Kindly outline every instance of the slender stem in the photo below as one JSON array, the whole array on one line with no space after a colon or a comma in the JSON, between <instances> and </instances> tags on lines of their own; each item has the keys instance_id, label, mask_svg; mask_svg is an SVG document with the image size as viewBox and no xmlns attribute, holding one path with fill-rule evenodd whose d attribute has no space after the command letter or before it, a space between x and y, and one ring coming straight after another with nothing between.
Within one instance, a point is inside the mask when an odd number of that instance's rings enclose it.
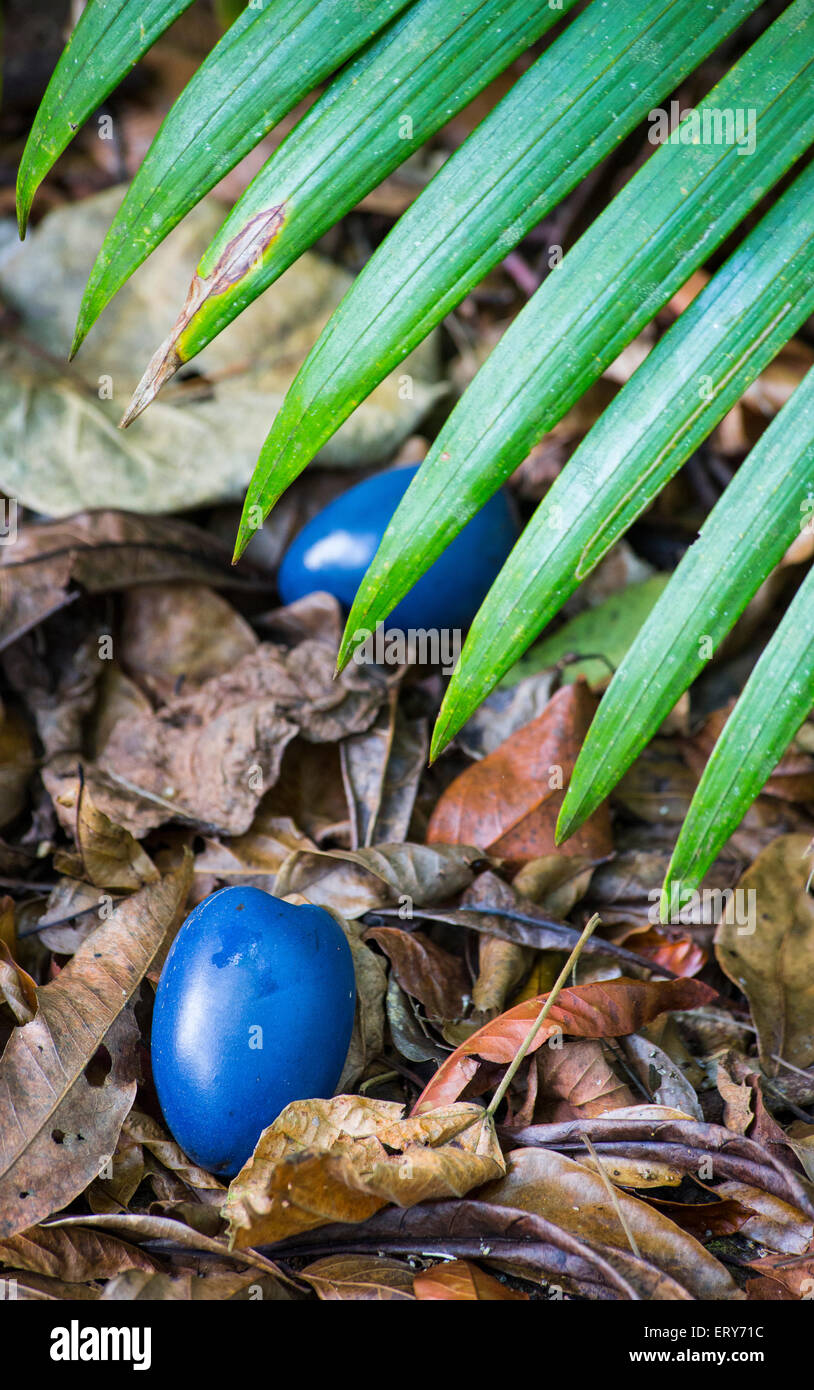
<instances>
[{"instance_id":1,"label":"slender stem","mask_svg":"<svg viewBox=\"0 0 814 1390\"><path fill-rule=\"evenodd\" d=\"M599 914L594 914L588 922L568 958L524 1041L506 1071L486 1111L487 1117L494 1117L498 1107L504 1097L513 1078L522 1063L539 1031L547 1017L586 943L600 921Z\"/></svg>"},{"instance_id":2,"label":"slender stem","mask_svg":"<svg viewBox=\"0 0 814 1390\"><path fill-rule=\"evenodd\" d=\"M618 1192L612 1183L599 1157L593 1144L587 1135L583 1134L581 1137L593 1160L599 1175L608 1193L632 1252L636 1257L641 1258L640 1250L624 1213Z\"/></svg>"}]
</instances>

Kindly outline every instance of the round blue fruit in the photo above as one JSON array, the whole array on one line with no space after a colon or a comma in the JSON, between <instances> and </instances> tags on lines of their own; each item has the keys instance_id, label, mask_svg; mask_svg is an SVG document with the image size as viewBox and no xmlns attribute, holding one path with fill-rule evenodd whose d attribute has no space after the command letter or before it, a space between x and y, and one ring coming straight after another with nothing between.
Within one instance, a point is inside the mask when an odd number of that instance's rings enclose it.
<instances>
[{"instance_id":1,"label":"round blue fruit","mask_svg":"<svg viewBox=\"0 0 814 1390\"><path fill-rule=\"evenodd\" d=\"M357 589L404 494L419 468L416 464L371 476L334 500L306 525L285 553L278 575L278 589L286 605L318 589L333 595L349 610ZM501 490L490 499L404 597L387 619L386 627L402 629L454 629L469 626L518 537L518 528L510 498Z\"/></svg>"},{"instance_id":2,"label":"round blue fruit","mask_svg":"<svg viewBox=\"0 0 814 1390\"><path fill-rule=\"evenodd\" d=\"M355 982L351 952L341 928L326 910L312 905L295 906L253 887L228 887L210 896L192 911L171 946L158 984L152 1027L152 1069L160 1104L173 1137L196 1164L218 1175L233 1176L250 1156L261 1133L291 1101L333 1095L349 1048L354 1016Z\"/></svg>"}]
</instances>

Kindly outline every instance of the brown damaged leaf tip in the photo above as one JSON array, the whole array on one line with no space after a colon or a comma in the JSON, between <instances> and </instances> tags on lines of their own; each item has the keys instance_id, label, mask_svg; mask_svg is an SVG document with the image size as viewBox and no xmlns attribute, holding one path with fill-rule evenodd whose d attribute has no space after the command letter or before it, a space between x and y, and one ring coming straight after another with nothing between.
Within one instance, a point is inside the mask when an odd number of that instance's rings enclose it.
<instances>
[{"instance_id":1,"label":"brown damaged leaf tip","mask_svg":"<svg viewBox=\"0 0 814 1390\"><path fill-rule=\"evenodd\" d=\"M173 346L175 329L172 334L163 342L152 358L119 423L119 428L126 429L154 399L166 381L171 378L182 364L182 359Z\"/></svg>"},{"instance_id":2,"label":"brown damaged leaf tip","mask_svg":"<svg viewBox=\"0 0 814 1390\"><path fill-rule=\"evenodd\" d=\"M155 398L163 386L187 359L177 348L178 341L208 299L221 294L259 266L264 253L282 229L285 219L285 204L280 204L256 214L227 244L209 275L202 277L196 272L191 282L184 305L170 333L154 354L120 422L120 428L126 428Z\"/></svg>"}]
</instances>

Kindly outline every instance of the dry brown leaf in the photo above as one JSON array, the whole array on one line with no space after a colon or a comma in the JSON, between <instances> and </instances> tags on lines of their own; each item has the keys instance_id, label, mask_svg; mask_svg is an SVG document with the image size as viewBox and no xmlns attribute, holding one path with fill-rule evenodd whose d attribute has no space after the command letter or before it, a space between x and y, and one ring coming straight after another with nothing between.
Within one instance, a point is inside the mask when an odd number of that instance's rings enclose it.
<instances>
[{"instance_id":1,"label":"dry brown leaf","mask_svg":"<svg viewBox=\"0 0 814 1390\"><path fill-rule=\"evenodd\" d=\"M356 988L356 1000L353 1032L343 1069L336 1088L337 1093L348 1091L358 1083L371 1059L383 1053L385 1040L385 998L387 986L387 968L385 962L362 940L362 925L345 919L334 909L329 909L345 933L353 959Z\"/></svg>"},{"instance_id":2,"label":"dry brown leaf","mask_svg":"<svg viewBox=\"0 0 814 1390\"><path fill-rule=\"evenodd\" d=\"M5 547L0 559L0 650L46 618L74 601L81 589L98 594L149 582L192 581L247 591L269 584L268 577L250 561L239 575L230 564L230 549L209 532L172 517L146 516L115 510L97 510L25 527L19 532L14 547Z\"/></svg>"},{"instance_id":3,"label":"dry brown leaf","mask_svg":"<svg viewBox=\"0 0 814 1390\"><path fill-rule=\"evenodd\" d=\"M691 1008L715 998L715 992L696 980L642 981L620 978L562 990L528 1051L533 1053L552 1037L560 1033L589 1038L616 1037L639 1031L643 1025L667 1010ZM530 1031L545 1001L546 995L526 1000L498 1017L462 1043L439 1068L415 1103L414 1114L423 1114L439 1105L448 1105L458 1097L478 1069L478 1059L507 1064L511 1062Z\"/></svg>"},{"instance_id":4,"label":"dry brown leaf","mask_svg":"<svg viewBox=\"0 0 814 1390\"><path fill-rule=\"evenodd\" d=\"M503 1009L509 999L513 997L520 983L527 973L534 958L534 951L527 947L494 935L481 935L478 941L478 976L472 989L472 1012L471 1017L474 1027L478 1027Z\"/></svg>"},{"instance_id":5,"label":"dry brown leaf","mask_svg":"<svg viewBox=\"0 0 814 1390\"><path fill-rule=\"evenodd\" d=\"M715 1195L737 1202L750 1211L748 1217L739 1228L744 1236L779 1253L798 1255L808 1251L814 1238L814 1220L791 1204L771 1194L746 1184L731 1180L716 1184Z\"/></svg>"},{"instance_id":6,"label":"dry brown leaf","mask_svg":"<svg viewBox=\"0 0 814 1390\"><path fill-rule=\"evenodd\" d=\"M732 902L716 930L715 947L720 966L748 997L758 1035L762 1067L769 1076L777 1072L776 1056L803 1070L814 1063L814 896L805 890L812 866L810 837L802 834L780 836L763 851L738 882L739 894L755 893L755 929L750 932L735 922Z\"/></svg>"},{"instance_id":7,"label":"dry brown leaf","mask_svg":"<svg viewBox=\"0 0 814 1390\"><path fill-rule=\"evenodd\" d=\"M8 895L1 895L0 900L0 943L6 947L10 956L14 960L17 947L16 926L14 900Z\"/></svg>"},{"instance_id":8,"label":"dry brown leaf","mask_svg":"<svg viewBox=\"0 0 814 1390\"><path fill-rule=\"evenodd\" d=\"M75 836L85 878L98 888L120 891L131 891L158 880L160 876L153 862L129 831L111 821L95 804L89 790L82 785L78 801Z\"/></svg>"},{"instance_id":9,"label":"dry brown leaf","mask_svg":"<svg viewBox=\"0 0 814 1390\"><path fill-rule=\"evenodd\" d=\"M350 847L351 834L347 798L343 782L339 744L313 744L298 736L286 747L277 780L263 802L263 808L270 816L290 818L316 847L328 840L332 846Z\"/></svg>"},{"instance_id":10,"label":"dry brown leaf","mask_svg":"<svg viewBox=\"0 0 814 1390\"><path fill-rule=\"evenodd\" d=\"M71 877L60 877L49 896L45 911L40 917L37 928L39 940L50 950L61 955L72 955L103 919L100 911L106 904L106 897L92 885Z\"/></svg>"},{"instance_id":11,"label":"dry brown leaf","mask_svg":"<svg viewBox=\"0 0 814 1390\"><path fill-rule=\"evenodd\" d=\"M564 1039L562 1047L541 1049L537 1054L538 1098L534 1113L535 1120L543 1122L598 1115L608 1111L633 1105L636 1099L629 1087L611 1067L599 1040L581 1039Z\"/></svg>"},{"instance_id":12,"label":"dry brown leaf","mask_svg":"<svg viewBox=\"0 0 814 1390\"><path fill-rule=\"evenodd\" d=\"M18 1024L26 1024L34 1018L37 1010L37 984L30 975L17 964L4 940L0 939L0 1000L7 1004Z\"/></svg>"},{"instance_id":13,"label":"dry brown leaf","mask_svg":"<svg viewBox=\"0 0 814 1390\"><path fill-rule=\"evenodd\" d=\"M438 1197L460 1196L506 1169L493 1127L479 1106L463 1104L449 1106L422 1117L406 1117L402 1105L345 1094L332 1099L293 1102L261 1136L252 1157L231 1183L223 1210L233 1246L264 1244L335 1221L361 1222L390 1202L404 1208Z\"/></svg>"},{"instance_id":14,"label":"dry brown leaf","mask_svg":"<svg viewBox=\"0 0 814 1390\"><path fill-rule=\"evenodd\" d=\"M414 1301L413 1284L413 1270L405 1263L378 1257L350 1255L336 1255L321 1259L298 1271L298 1275L312 1286L322 1301Z\"/></svg>"},{"instance_id":15,"label":"dry brown leaf","mask_svg":"<svg viewBox=\"0 0 814 1390\"><path fill-rule=\"evenodd\" d=\"M109 1280L100 1296L100 1301L190 1301L193 1296L193 1276L185 1273L173 1277L165 1273L131 1270Z\"/></svg>"},{"instance_id":16,"label":"dry brown leaf","mask_svg":"<svg viewBox=\"0 0 814 1390\"><path fill-rule=\"evenodd\" d=\"M787 1301L810 1300L814 1299L814 1254L803 1260L790 1260L784 1255L772 1255L750 1263L749 1267L757 1272L758 1277L747 1281L746 1290L748 1299L762 1301Z\"/></svg>"},{"instance_id":17,"label":"dry brown leaf","mask_svg":"<svg viewBox=\"0 0 814 1390\"><path fill-rule=\"evenodd\" d=\"M472 882L474 864L482 857L476 849L468 845L433 846L402 843L381 845L357 851L337 850L293 853L280 870L276 891L281 896L298 893L313 903L340 911L347 918L356 918L371 910L389 905L424 907L447 901Z\"/></svg>"},{"instance_id":18,"label":"dry brown leaf","mask_svg":"<svg viewBox=\"0 0 814 1390\"><path fill-rule=\"evenodd\" d=\"M35 766L31 735L23 719L15 712L4 709L0 705L0 829L15 819L25 806L28 794L28 785ZM0 605L3 599L2 572L0 568Z\"/></svg>"},{"instance_id":19,"label":"dry brown leaf","mask_svg":"<svg viewBox=\"0 0 814 1390\"><path fill-rule=\"evenodd\" d=\"M39 1225L0 1242L0 1264L75 1283L99 1279L108 1279L128 1269L153 1271L160 1267L153 1257L109 1234L86 1228L65 1229Z\"/></svg>"},{"instance_id":20,"label":"dry brown leaf","mask_svg":"<svg viewBox=\"0 0 814 1390\"><path fill-rule=\"evenodd\" d=\"M383 683L356 665L334 680L335 654L323 642L311 640L289 651L266 642L237 662L229 672L206 681L198 691L172 699L153 715L120 722L113 730L102 754L101 767L113 780L142 791L159 803L136 817L126 801L117 815L103 803L110 816L138 835L172 817L172 807L183 818L233 836L248 832L261 797L277 779L284 749L299 731L314 744L332 743L343 736L369 727L386 692Z\"/></svg>"},{"instance_id":21,"label":"dry brown leaf","mask_svg":"<svg viewBox=\"0 0 814 1390\"><path fill-rule=\"evenodd\" d=\"M415 1296L422 1301L528 1301L528 1294L511 1289L470 1261L458 1260L436 1264L414 1276Z\"/></svg>"},{"instance_id":22,"label":"dry brown leaf","mask_svg":"<svg viewBox=\"0 0 814 1390\"><path fill-rule=\"evenodd\" d=\"M191 1162L176 1143L157 1121L143 1112L134 1109L127 1115L122 1128L122 1138L130 1144L143 1146L168 1169L181 1178L184 1183L195 1190L216 1193L224 1192L223 1184L214 1176Z\"/></svg>"},{"instance_id":23,"label":"dry brown leaf","mask_svg":"<svg viewBox=\"0 0 814 1390\"><path fill-rule=\"evenodd\" d=\"M38 990L38 1013L31 1022L14 1030L0 1063L0 1235L5 1238L40 1221L81 1193L113 1152L123 1119L133 1103L136 1086L132 1048L137 1034L128 1009L147 971L159 962L182 917L191 876L191 856L185 855L181 866L125 901L84 943L54 981Z\"/></svg>"},{"instance_id":24,"label":"dry brown leaf","mask_svg":"<svg viewBox=\"0 0 814 1390\"><path fill-rule=\"evenodd\" d=\"M814 1184L814 1125L798 1120L789 1127L784 1139L801 1164L809 1180Z\"/></svg>"},{"instance_id":25,"label":"dry brown leaf","mask_svg":"<svg viewBox=\"0 0 814 1390\"><path fill-rule=\"evenodd\" d=\"M163 701L171 698L183 686L185 693L198 688L207 680L224 674L259 645L252 629L230 603L204 584L176 584L169 585L145 585L125 593L122 608L121 631L117 648L118 655L126 670Z\"/></svg>"},{"instance_id":26,"label":"dry brown leaf","mask_svg":"<svg viewBox=\"0 0 814 1390\"><path fill-rule=\"evenodd\" d=\"M523 865L512 881L512 886L516 892L535 903L554 917L564 918L581 899L587 891L598 860L559 852L551 855L544 855Z\"/></svg>"},{"instance_id":27,"label":"dry brown leaf","mask_svg":"<svg viewBox=\"0 0 814 1390\"><path fill-rule=\"evenodd\" d=\"M405 841L407 837L420 776L426 766L428 751L428 731L426 719L407 719L398 703L396 689L390 691L389 704L381 710L374 725L366 732L343 739L339 745L343 777L351 818L351 849L357 849L375 844Z\"/></svg>"},{"instance_id":28,"label":"dry brown leaf","mask_svg":"<svg viewBox=\"0 0 814 1390\"><path fill-rule=\"evenodd\" d=\"M295 850L316 850L315 846L289 816L273 816L262 802L250 829L244 835L223 839L204 837L205 848L195 858L195 874L228 883L238 883L242 886L253 885L270 892L275 892L277 873L288 856Z\"/></svg>"},{"instance_id":29,"label":"dry brown leaf","mask_svg":"<svg viewBox=\"0 0 814 1390\"><path fill-rule=\"evenodd\" d=\"M406 993L421 1003L431 1021L442 1022L459 1019L464 1012L470 986L469 975L462 960L441 948L422 932L388 927L374 927L365 932L365 941L374 940L389 959L396 979Z\"/></svg>"},{"instance_id":30,"label":"dry brown leaf","mask_svg":"<svg viewBox=\"0 0 814 1390\"><path fill-rule=\"evenodd\" d=\"M281 1274L276 1265L258 1251L246 1249L232 1255L224 1239L211 1237L192 1228L184 1222L151 1213L112 1213L62 1218L49 1223L48 1230L63 1229L67 1230L96 1229L108 1231L132 1243L143 1241L168 1243L174 1247L195 1252L205 1252L240 1265L254 1268L275 1276Z\"/></svg>"},{"instance_id":31,"label":"dry brown leaf","mask_svg":"<svg viewBox=\"0 0 814 1390\"><path fill-rule=\"evenodd\" d=\"M444 792L432 814L427 833L428 843L473 844L518 866L555 852L555 826L575 762L597 703L582 680L558 690L539 717L510 736L499 748L461 773ZM603 804L559 850L563 854L598 859L613 850L608 809Z\"/></svg>"},{"instance_id":32,"label":"dry brown leaf","mask_svg":"<svg viewBox=\"0 0 814 1390\"><path fill-rule=\"evenodd\" d=\"M746 1135L755 1118L752 1106L753 1090L747 1080L739 1080L730 1075L727 1069L727 1057L718 1065L716 1080L717 1089L724 1103L723 1114L723 1121L726 1127L735 1133Z\"/></svg>"},{"instance_id":33,"label":"dry brown leaf","mask_svg":"<svg viewBox=\"0 0 814 1390\"><path fill-rule=\"evenodd\" d=\"M703 1121L703 1114L696 1092L685 1074L666 1052L648 1037L634 1034L623 1039L621 1046L633 1071L637 1075L653 1103L679 1111L699 1121Z\"/></svg>"},{"instance_id":34,"label":"dry brown leaf","mask_svg":"<svg viewBox=\"0 0 814 1390\"><path fill-rule=\"evenodd\" d=\"M588 1240L628 1251L628 1237L602 1178L586 1166L555 1152L537 1149L519 1149L508 1156L506 1176L487 1187L481 1195L485 1201L534 1213L563 1226L566 1230ZM671 1220L641 1200L619 1190L617 1200L641 1256L681 1284L696 1298L717 1300L742 1297L724 1266Z\"/></svg>"}]
</instances>

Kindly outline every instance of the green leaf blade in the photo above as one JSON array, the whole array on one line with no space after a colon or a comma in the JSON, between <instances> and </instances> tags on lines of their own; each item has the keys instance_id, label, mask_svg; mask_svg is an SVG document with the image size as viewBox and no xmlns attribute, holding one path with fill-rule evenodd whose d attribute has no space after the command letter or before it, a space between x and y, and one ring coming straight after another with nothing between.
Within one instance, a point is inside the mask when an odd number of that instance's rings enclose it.
<instances>
[{"instance_id":1,"label":"green leaf blade","mask_svg":"<svg viewBox=\"0 0 814 1390\"><path fill-rule=\"evenodd\" d=\"M681 829L664 884L665 901L682 903L686 894L695 889L759 793L814 704L814 569L810 569L775 633L757 663L710 756Z\"/></svg>"},{"instance_id":2,"label":"green leaf blade","mask_svg":"<svg viewBox=\"0 0 814 1390\"><path fill-rule=\"evenodd\" d=\"M339 11L335 0L266 0L262 8L247 7L225 33L178 98L153 141L108 232L91 273L79 313L73 348L74 354L94 322L119 289L169 232L298 102L391 21L411 0L365 0Z\"/></svg>"},{"instance_id":3,"label":"green leaf blade","mask_svg":"<svg viewBox=\"0 0 814 1390\"><path fill-rule=\"evenodd\" d=\"M447 421L396 512L361 585L345 630L340 661L349 659L355 630L374 629L541 438L560 418L814 139L811 81L814 15L810 0L788 8L697 109L754 109L758 143L749 158L740 158L734 146L664 143L576 244L516 318Z\"/></svg>"},{"instance_id":4,"label":"green leaf blade","mask_svg":"<svg viewBox=\"0 0 814 1390\"><path fill-rule=\"evenodd\" d=\"M18 173L17 188L17 206L20 237L24 237L30 211L37 188L70 142L78 129L167 28L191 5L192 0L143 0L137 7L125 0L89 0L53 73L29 134Z\"/></svg>"},{"instance_id":5,"label":"green leaf blade","mask_svg":"<svg viewBox=\"0 0 814 1390\"><path fill-rule=\"evenodd\" d=\"M418 0L340 74L304 116L242 196L201 259L186 305L170 335L156 354L136 392L126 423L142 410L180 364L191 359L346 212L421 145L577 2L564 0L562 9L528 4L528 0L474 0L464 9L445 0ZM281 214L268 233L254 234L258 220L276 210Z\"/></svg>"},{"instance_id":6,"label":"green leaf blade","mask_svg":"<svg viewBox=\"0 0 814 1390\"><path fill-rule=\"evenodd\" d=\"M261 453L246 503L246 516L265 513L359 403L580 180L756 6L756 0L740 0L721 6L710 23L700 16L695 0L619 0L612 8L594 3L570 24L444 165L366 264L293 383ZM239 548L252 530L244 525Z\"/></svg>"},{"instance_id":7,"label":"green leaf blade","mask_svg":"<svg viewBox=\"0 0 814 1390\"><path fill-rule=\"evenodd\" d=\"M584 579L814 310L814 167L809 164L659 342L582 441L532 517L471 626L457 670L448 687L433 735L433 756L437 756L495 684L510 669ZM535 647L520 668L538 656Z\"/></svg>"},{"instance_id":8,"label":"green leaf blade","mask_svg":"<svg viewBox=\"0 0 814 1390\"><path fill-rule=\"evenodd\" d=\"M606 692L580 752L556 827L559 840L566 838L600 804L658 728L679 697L703 669L719 643L732 628L748 602L798 534L814 478L814 373L812 369L752 450L707 519L695 544L687 551Z\"/></svg>"}]
</instances>

